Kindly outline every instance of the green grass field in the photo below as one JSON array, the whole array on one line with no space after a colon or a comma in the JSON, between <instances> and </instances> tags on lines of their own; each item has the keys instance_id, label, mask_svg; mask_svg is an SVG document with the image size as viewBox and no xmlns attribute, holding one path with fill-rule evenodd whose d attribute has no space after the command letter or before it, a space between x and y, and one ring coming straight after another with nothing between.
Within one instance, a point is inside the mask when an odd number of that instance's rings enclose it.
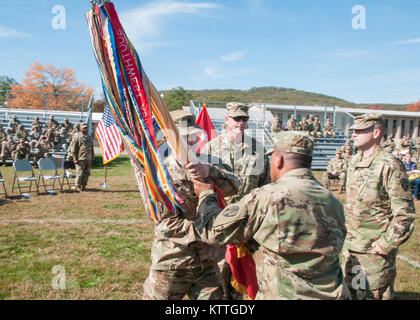
<instances>
[{"instance_id":1,"label":"green grass field","mask_svg":"<svg viewBox=\"0 0 420 320\"><path fill-rule=\"evenodd\" d=\"M33 191L30 199L18 198L16 190L10 199L4 200L4 195L0 195L0 299L141 299L142 287L150 266L150 249L153 237L153 223L145 213L128 157L122 156L109 164L107 184L112 188L103 192L97 184L103 183L104 170L98 157L88 184L89 191L84 193L76 193L67 191L56 195L38 195ZM420 270L401 260L397 260L398 274L396 282L397 299L420 299ZM420 232L416 229L410 240L401 247L400 254L414 261L419 261L420 243ZM54 266L61 266L65 269L66 289L53 289L53 281L57 275L52 272ZM10 196L13 176L13 171L10 166L1 168ZM415 207L420 208L418 201ZM318 178L321 172L316 172Z\"/></svg>"}]
</instances>

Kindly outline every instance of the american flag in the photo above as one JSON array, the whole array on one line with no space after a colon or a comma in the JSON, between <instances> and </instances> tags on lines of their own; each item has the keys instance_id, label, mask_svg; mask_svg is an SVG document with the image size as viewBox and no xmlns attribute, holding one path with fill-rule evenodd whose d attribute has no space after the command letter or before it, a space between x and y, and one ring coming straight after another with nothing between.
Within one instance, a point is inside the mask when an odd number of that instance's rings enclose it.
<instances>
[{"instance_id":1,"label":"american flag","mask_svg":"<svg viewBox=\"0 0 420 320\"><path fill-rule=\"evenodd\" d=\"M97 138L100 144L101 149L103 158L103 164L108 163L118 157L120 153L124 150L124 147L121 136L117 129L113 118L111 114L108 106L106 106L103 113L102 119L99 123L95 132Z\"/></svg>"}]
</instances>

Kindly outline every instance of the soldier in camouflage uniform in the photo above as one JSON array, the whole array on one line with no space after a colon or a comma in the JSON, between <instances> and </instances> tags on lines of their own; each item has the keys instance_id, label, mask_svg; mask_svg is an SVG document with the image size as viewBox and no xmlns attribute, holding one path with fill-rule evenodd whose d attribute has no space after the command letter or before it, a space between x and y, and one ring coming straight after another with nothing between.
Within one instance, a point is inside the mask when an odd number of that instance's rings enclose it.
<instances>
[{"instance_id":1,"label":"soldier in camouflage uniform","mask_svg":"<svg viewBox=\"0 0 420 320\"><path fill-rule=\"evenodd\" d=\"M12 157L12 153L16 148L17 144L14 141L13 137L9 135L7 141L4 141L2 142L1 159L3 163L3 167L4 165L5 167L7 158L11 158Z\"/></svg>"},{"instance_id":2,"label":"soldier in camouflage uniform","mask_svg":"<svg viewBox=\"0 0 420 320\"><path fill-rule=\"evenodd\" d=\"M3 130L3 128L1 124L0 127L0 155L1 153L2 147L2 143L5 141L7 141L7 135Z\"/></svg>"},{"instance_id":3,"label":"soldier in camouflage uniform","mask_svg":"<svg viewBox=\"0 0 420 320\"><path fill-rule=\"evenodd\" d=\"M385 130L385 123L382 114L369 113L355 118L354 124L350 129L354 130L353 137L354 145L359 151L351 160L347 173L346 194L346 217L347 235L343 251L343 268L348 286L354 295L361 299L393 299L393 285L396 274L396 258L398 247L410 237L414 226L415 212L412 193L403 163L387 152L379 145Z\"/></svg>"},{"instance_id":4,"label":"soldier in camouflage uniform","mask_svg":"<svg viewBox=\"0 0 420 320\"><path fill-rule=\"evenodd\" d=\"M33 151L34 158L34 162L37 163L39 159L48 157L48 152L52 151L53 153L54 151L54 144L45 136L41 136L39 140L39 141L34 144L34 153Z\"/></svg>"},{"instance_id":5,"label":"soldier in camouflage uniform","mask_svg":"<svg viewBox=\"0 0 420 320\"><path fill-rule=\"evenodd\" d=\"M271 127L271 133L272 135L276 133L280 132L284 129L282 129L282 124L280 120L279 121L279 116L277 113L275 116L275 119Z\"/></svg>"},{"instance_id":6,"label":"soldier in camouflage uniform","mask_svg":"<svg viewBox=\"0 0 420 320\"><path fill-rule=\"evenodd\" d=\"M13 116L11 120L9 121L8 126L6 130L6 134L9 135L13 135L15 134L18 127L21 121L17 120L17 116Z\"/></svg>"},{"instance_id":7,"label":"soldier in camouflage uniform","mask_svg":"<svg viewBox=\"0 0 420 320\"><path fill-rule=\"evenodd\" d=\"M339 262L339 256L346 234L343 207L339 201L315 179L310 169L314 144L313 138L301 132L281 132L274 137L274 150L271 150L270 172L272 183L253 190L238 203L229 205L222 212L217 205L217 196L211 187L211 183L205 183L194 180L195 191L199 195L199 204L195 225L204 242L215 245L226 244L239 245L254 240L260 247L256 254L263 258L256 260L257 277L259 289L256 299L345 299L350 297Z\"/></svg>"},{"instance_id":8,"label":"soldier in camouflage uniform","mask_svg":"<svg viewBox=\"0 0 420 320\"><path fill-rule=\"evenodd\" d=\"M307 120L307 122L311 129L311 131L313 130L314 118L315 117L311 114Z\"/></svg>"},{"instance_id":9,"label":"soldier in camouflage uniform","mask_svg":"<svg viewBox=\"0 0 420 320\"><path fill-rule=\"evenodd\" d=\"M240 179L240 184L239 191L233 196L224 198L228 204L237 202L253 189L269 183L269 163L268 158L265 154L264 146L258 142L255 138L245 135L244 133L249 117L247 105L237 102L231 102L226 105L227 113L225 120L226 129L223 130L220 136L216 137L206 144L201 153L200 158L209 161L219 160L211 164L220 165L226 167ZM219 264L221 272L226 281L226 285L229 289L230 295L237 299L241 298L230 285L231 274L229 265L224 262L224 248L220 253L220 259ZM210 154L212 159L210 160Z\"/></svg>"},{"instance_id":10,"label":"soldier in camouflage uniform","mask_svg":"<svg viewBox=\"0 0 420 320\"><path fill-rule=\"evenodd\" d=\"M38 127L40 132L42 131L42 126L43 126L41 122L40 121L38 116L37 115L34 119L34 120L31 125L31 131L34 131L34 128L37 127Z\"/></svg>"},{"instance_id":11,"label":"soldier in camouflage uniform","mask_svg":"<svg viewBox=\"0 0 420 320\"><path fill-rule=\"evenodd\" d=\"M310 132L310 135L314 137L314 138L318 138L322 137L323 133L322 135L321 125L319 121L319 118L315 118L313 126L314 130Z\"/></svg>"},{"instance_id":12,"label":"soldier in camouflage uniform","mask_svg":"<svg viewBox=\"0 0 420 320\"><path fill-rule=\"evenodd\" d=\"M351 146L347 146L345 149L345 153L343 154L343 158L344 158L347 164L347 168L349 165L350 161L353 154L353 150Z\"/></svg>"},{"instance_id":13,"label":"soldier in camouflage uniform","mask_svg":"<svg viewBox=\"0 0 420 320\"><path fill-rule=\"evenodd\" d=\"M85 191L88 181L90 174L91 166L94 160L94 154L93 141L92 137L87 134L88 125L84 124L80 124L80 133L75 134L71 143L68 151L76 167L76 171L75 186L77 190L81 191Z\"/></svg>"},{"instance_id":14,"label":"soldier in camouflage uniform","mask_svg":"<svg viewBox=\"0 0 420 320\"><path fill-rule=\"evenodd\" d=\"M73 124L69 122L69 119L67 118L65 118L63 123L61 125L60 129L63 128L64 128L67 134L70 134L73 130Z\"/></svg>"},{"instance_id":15,"label":"soldier in camouflage uniform","mask_svg":"<svg viewBox=\"0 0 420 320\"><path fill-rule=\"evenodd\" d=\"M336 149L336 157L330 160L328 166L327 171L325 171L322 177L322 181L328 190L330 187L330 179L339 179L339 193L343 193L343 189L345 185L346 181L347 162L342 156L341 149Z\"/></svg>"},{"instance_id":16,"label":"soldier in camouflage uniform","mask_svg":"<svg viewBox=\"0 0 420 320\"><path fill-rule=\"evenodd\" d=\"M323 134L324 138L331 137L331 138L335 138L336 134L334 131L334 128L332 124L331 125L331 121L328 117L327 119L327 123L324 126L323 130Z\"/></svg>"},{"instance_id":17,"label":"soldier in camouflage uniform","mask_svg":"<svg viewBox=\"0 0 420 320\"><path fill-rule=\"evenodd\" d=\"M164 160L177 194L183 199L185 211L180 214L175 214L164 207L161 215L163 219L155 228L155 234L151 252L152 264L149 275L144 284L144 292L143 299L180 300L186 295L192 300L199 299L223 299L223 294L221 278L217 265L217 249L202 243L194 230L193 224L199 199L195 194L189 170L178 162L173 153ZM238 189L239 181L233 174L217 166L202 164L187 165L199 172L198 166L205 166L208 174L204 177L213 179L220 190L225 195L233 195ZM195 116L188 112L180 110L170 112L172 117L177 125L180 133L186 139L190 150L196 151L198 134L203 131L195 123Z\"/></svg>"},{"instance_id":18,"label":"soldier in camouflage uniform","mask_svg":"<svg viewBox=\"0 0 420 320\"><path fill-rule=\"evenodd\" d=\"M24 125L20 124L16 133L16 137L18 140L23 139L26 141L28 139L29 135L29 133L25 130Z\"/></svg>"},{"instance_id":19,"label":"soldier in camouflage uniform","mask_svg":"<svg viewBox=\"0 0 420 320\"><path fill-rule=\"evenodd\" d=\"M303 117L301 122L300 125L300 130L308 134L310 133L310 127L306 119L306 117Z\"/></svg>"},{"instance_id":20,"label":"soldier in camouflage uniform","mask_svg":"<svg viewBox=\"0 0 420 320\"><path fill-rule=\"evenodd\" d=\"M14 151L12 151L12 156L13 160L22 159L29 159L30 152L30 148L24 139L20 139L19 142Z\"/></svg>"},{"instance_id":21,"label":"soldier in camouflage uniform","mask_svg":"<svg viewBox=\"0 0 420 320\"><path fill-rule=\"evenodd\" d=\"M51 119L46 122L46 128L48 129L52 129L53 131L58 130L59 126L59 123L55 120L53 115L51 115L50 118Z\"/></svg>"},{"instance_id":22,"label":"soldier in camouflage uniform","mask_svg":"<svg viewBox=\"0 0 420 320\"><path fill-rule=\"evenodd\" d=\"M291 114L291 118L287 121L287 131L294 131L296 129L296 125L297 125L296 121L293 114L292 116Z\"/></svg>"}]
</instances>

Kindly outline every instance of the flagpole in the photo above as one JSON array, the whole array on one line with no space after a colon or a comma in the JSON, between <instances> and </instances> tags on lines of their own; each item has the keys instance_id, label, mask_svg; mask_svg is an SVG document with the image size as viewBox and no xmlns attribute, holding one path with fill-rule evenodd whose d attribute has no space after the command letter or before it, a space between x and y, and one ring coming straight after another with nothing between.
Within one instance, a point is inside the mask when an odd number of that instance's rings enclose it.
<instances>
[{"instance_id":1,"label":"flagpole","mask_svg":"<svg viewBox=\"0 0 420 320\"><path fill-rule=\"evenodd\" d=\"M107 184L107 172L108 166L106 165L104 165L104 180L105 180L103 184L101 184L101 188L104 189L108 189L112 188Z\"/></svg>"}]
</instances>

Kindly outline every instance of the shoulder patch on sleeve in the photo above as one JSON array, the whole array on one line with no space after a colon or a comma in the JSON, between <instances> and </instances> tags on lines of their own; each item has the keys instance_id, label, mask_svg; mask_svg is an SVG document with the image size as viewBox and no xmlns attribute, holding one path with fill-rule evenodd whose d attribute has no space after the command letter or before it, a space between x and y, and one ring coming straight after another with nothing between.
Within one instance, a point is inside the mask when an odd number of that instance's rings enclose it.
<instances>
[{"instance_id":1,"label":"shoulder patch on sleeve","mask_svg":"<svg viewBox=\"0 0 420 320\"><path fill-rule=\"evenodd\" d=\"M237 205L230 205L222 212L223 216L228 217L233 217L237 215L239 211L239 206Z\"/></svg>"},{"instance_id":2,"label":"shoulder patch on sleeve","mask_svg":"<svg viewBox=\"0 0 420 320\"><path fill-rule=\"evenodd\" d=\"M410 184L407 178L402 178L400 181L402 189L406 192L407 192L410 186Z\"/></svg>"}]
</instances>

